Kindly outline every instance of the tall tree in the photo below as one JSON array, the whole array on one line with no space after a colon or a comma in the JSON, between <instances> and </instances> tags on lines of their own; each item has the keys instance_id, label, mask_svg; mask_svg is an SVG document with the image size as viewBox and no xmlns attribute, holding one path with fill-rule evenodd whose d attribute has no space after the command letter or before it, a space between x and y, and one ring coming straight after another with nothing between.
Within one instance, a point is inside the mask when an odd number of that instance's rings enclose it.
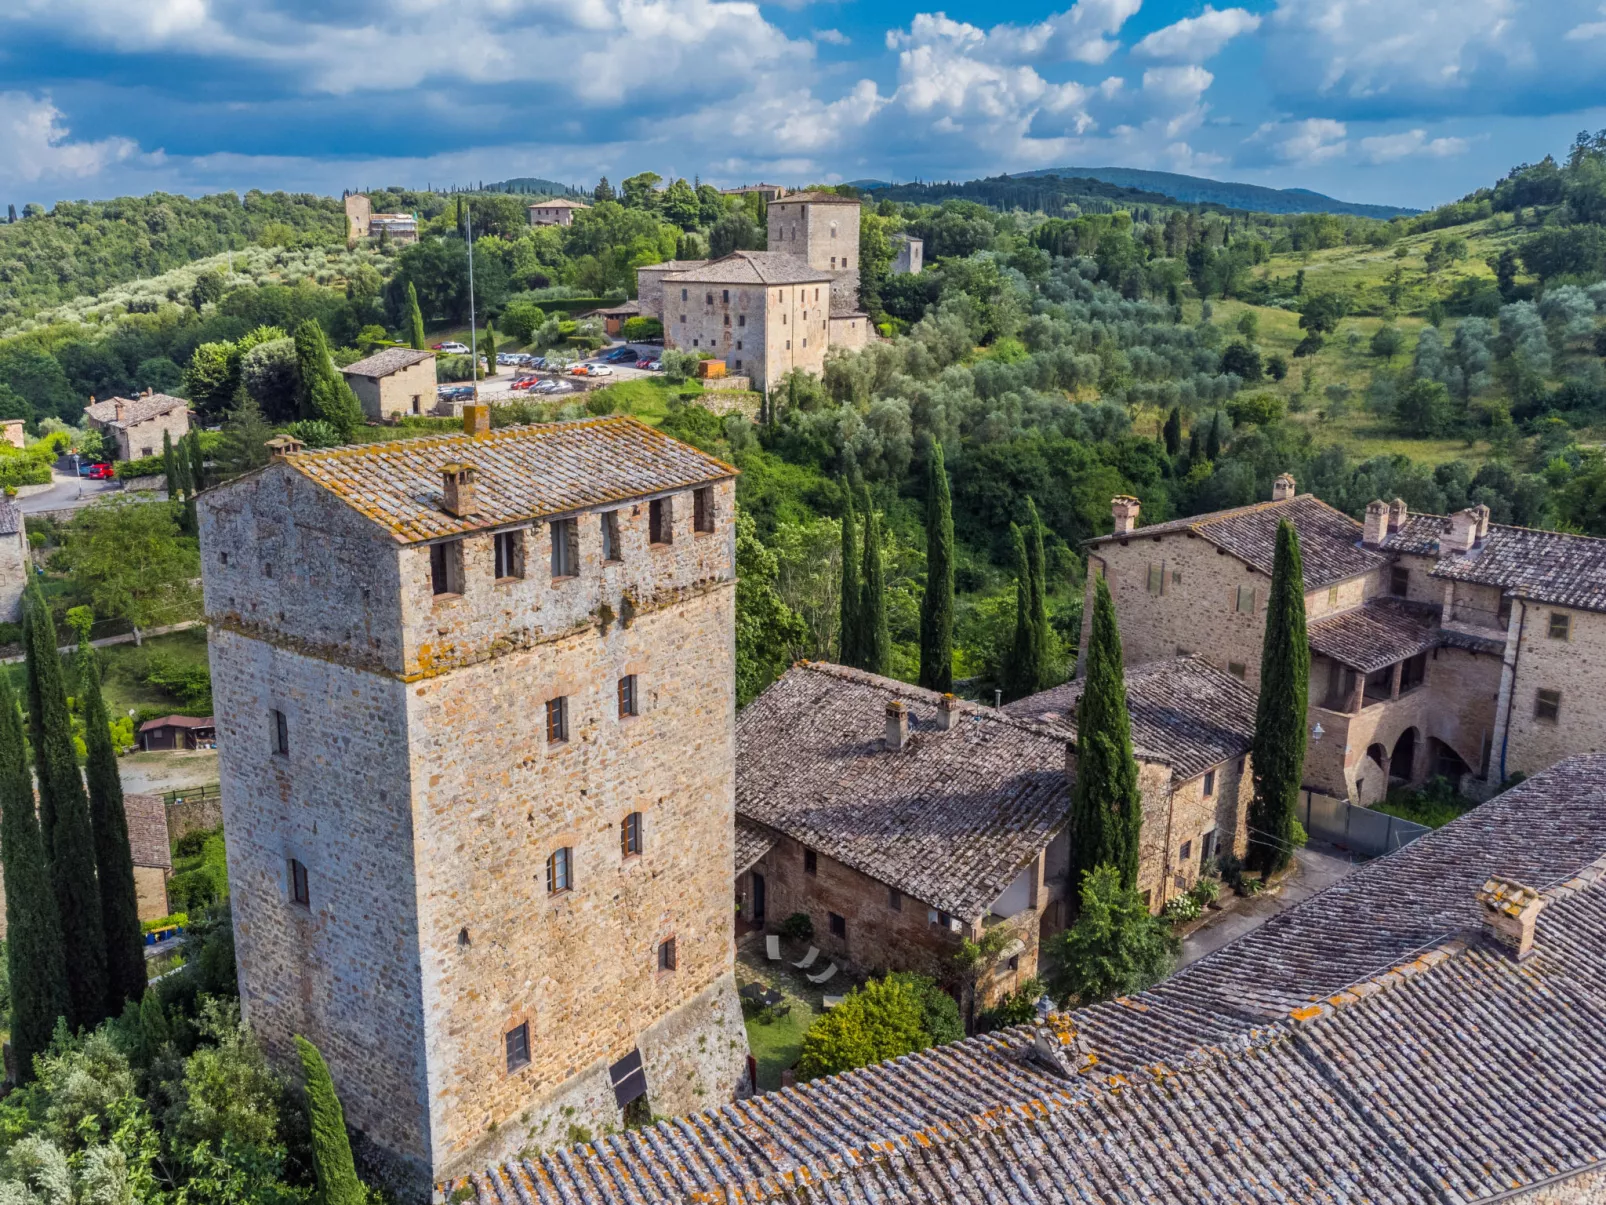
<instances>
[{"instance_id":1,"label":"tall tree","mask_svg":"<svg viewBox=\"0 0 1606 1205\"><path fill-rule=\"evenodd\" d=\"M407 316L409 345L414 350L425 350L427 345L422 317L415 286L410 280L407 285L407 294L408 312Z\"/></svg>"},{"instance_id":2,"label":"tall tree","mask_svg":"<svg viewBox=\"0 0 1606 1205\"><path fill-rule=\"evenodd\" d=\"M36 809L32 779L28 769L21 715L7 678L0 676L0 864L3 868L7 935L5 946L11 998L9 1026L19 1079L23 1084L33 1079L33 1057L49 1047L57 1020L68 1012L69 998L60 925Z\"/></svg>"},{"instance_id":3,"label":"tall tree","mask_svg":"<svg viewBox=\"0 0 1606 1205\"><path fill-rule=\"evenodd\" d=\"M193 492L198 492L205 488L206 483L204 454L201 445L199 429L193 427L185 437L183 442L189 458L189 473Z\"/></svg>"},{"instance_id":4,"label":"tall tree","mask_svg":"<svg viewBox=\"0 0 1606 1205\"><path fill-rule=\"evenodd\" d=\"M891 672L891 643L886 604L884 567L882 557L880 521L875 511L867 488L860 494L865 515L863 563L860 610L862 667L870 672L884 676Z\"/></svg>"},{"instance_id":5,"label":"tall tree","mask_svg":"<svg viewBox=\"0 0 1606 1205\"><path fill-rule=\"evenodd\" d=\"M1181 442L1182 422L1180 405L1173 407L1168 415L1163 428L1163 435L1164 445L1168 456L1175 457L1181 449Z\"/></svg>"},{"instance_id":6,"label":"tall tree","mask_svg":"<svg viewBox=\"0 0 1606 1205\"><path fill-rule=\"evenodd\" d=\"M342 1108L325 1061L314 1045L298 1035L295 1040L305 1074L311 1136L312 1157L319 1205L366 1205L367 1193L357 1176Z\"/></svg>"},{"instance_id":7,"label":"tall tree","mask_svg":"<svg viewBox=\"0 0 1606 1205\"><path fill-rule=\"evenodd\" d=\"M1082 1006L1140 992L1165 977L1174 964L1179 944L1164 921L1151 915L1134 888L1122 884L1118 870L1106 864L1086 874L1081 880L1078 918L1074 926L1049 939L1056 969L1050 983L1063 996L1073 997Z\"/></svg>"},{"instance_id":8,"label":"tall tree","mask_svg":"<svg viewBox=\"0 0 1606 1205\"><path fill-rule=\"evenodd\" d=\"M1032 674L1031 691L1035 693L1055 685L1052 654L1053 642L1047 611L1047 578L1044 528L1033 500L1029 496L1026 501L1028 516L1028 523L1024 533L1027 543L1027 552L1032 584L1030 620L1034 628Z\"/></svg>"},{"instance_id":9,"label":"tall tree","mask_svg":"<svg viewBox=\"0 0 1606 1205\"><path fill-rule=\"evenodd\" d=\"M53 892L61 927L69 993L69 1028L93 1027L104 1017L107 983L101 899L96 873L95 842L84 785L77 766L57 638L46 601L36 582L30 584L24 599L24 638L30 724L39 790L41 819L46 832Z\"/></svg>"},{"instance_id":10,"label":"tall tree","mask_svg":"<svg viewBox=\"0 0 1606 1205\"><path fill-rule=\"evenodd\" d=\"M167 495L170 500L177 500L180 495L175 454L170 432L164 429L163 436L163 463Z\"/></svg>"},{"instance_id":11,"label":"tall tree","mask_svg":"<svg viewBox=\"0 0 1606 1205\"><path fill-rule=\"evenodd\" d=\"M494 375L496 371L496 352L495 331L493 321L487 318L483 344L487 367L487 375Z\"/></svg>"},{"instance_id":12,"label":"tall tree","mask_svg":"<svg viewBox=\"0 0 1606 1205\"><path fill-rule=\"evenodd\" d=\"M329 423L340 433L342 440L349 442L363 421L361 408L350 388L332 363L323 330L315 320L306 319L299 324L294 335L301 386L300 410L302 419L320 419Z\"/></svg>"},{"instance_id":13,"label":"tall tree","mask_svg":"<svg viewBox=\"0 0 1606 1205\"><path fill-rule=\"evenodd\" d=\"M1291 856L1296 802L1302 780L1307 738L1306 722L1310 657L1306 623L1301 548L1295 528L1286 519L1279 524L1264 629L1260 690L1251 754L1254 793L1249 809L1249 865L1266 875L1282 868Z\"/></svg>"},{"instance_id":14,"label":"tall tree","mask_svg":"<svg viewBox=\"0 0 1606 1205\"><path fill-rule=\"evenodd\" d=\"M934 444L928 464L926 502L927 567L926 585L921 608L920 684L929 689L946 693L952 690L952 649L955 577L954 570L954 539L950 491L941 444Z\"/></svg>"},{"instance_id":15,"label":"tall tree","mask_svg":"<svg viewBox=\"0 0 1606 1205\"><path fill-rule=\"evenodd\" d=\"M1016 580L1016 620L1011 646L1004 660L1002 689L1006 698L1013 700L1035 693L1031 668L1036 662L1035 642L1037 629L1032 620L1032 573L1025 535L1018 525L1011 524L1011 539Z\"/></svg>"},{"instance_id":16,"label":"tall tree","mask_svg":"<svg viewBox=\"0 0 1606 1205\"><path fill-rule=\"evenodd\" d=\"M860 561L852 487L843 481L843 510L841 524L841 567L839 643L838 657L841 664L856 667L861 665L859 611L861 599L860 578Z\"/></svg>"},{"instance_id":17,"label":"tall tree","mask_svg":"<svg viewBox=\"0 0 1606 1205\"><path fill-rule=\"evenodd\" d=\"M1106 863L1116 868L1122 887L1134 888L1138 877L1142 803L1130 732L1121 642L1113 603L1105 580L1097 578L1086 658L1085 683L1077 711L1076 766L1070 817L1071 883L1082 884L1083 875Z\"/></svg>"},{"instance_id":18,"label":"tall tree","mask_svg":"<svg viewBox=\"0 0 1606 1205\"><path fill-rule=\"evenodd\" d=\"M103 695L97 654L87 640L81 640L78 655L80 709L85 727L87 785L101 903L102 926L106 944L107 1015L119 1014L125 1001L141 999L147 983L142 931L123 793Z\"/></svg>"}]
</instances>

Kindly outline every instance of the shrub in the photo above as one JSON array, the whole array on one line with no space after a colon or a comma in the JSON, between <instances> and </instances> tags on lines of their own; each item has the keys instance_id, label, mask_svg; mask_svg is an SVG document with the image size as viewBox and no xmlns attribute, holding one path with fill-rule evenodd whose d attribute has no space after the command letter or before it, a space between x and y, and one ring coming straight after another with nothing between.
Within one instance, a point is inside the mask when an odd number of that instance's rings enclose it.
<instances>
[{"instance_id":1,"label":"shrub","mask_svg":"<svg viewBox=\"0 0 1606 1205\"><path fill-rule=\"evenodd\" d=\"M1285 404L1278 395L1266 391L1235 396L1227 402L1227 411L1235 425L1249 425L1269 426L1281 420L1285 412Z\"/></svg>"},{"instance_id":2,"label":"shrub","mask_svg":"<svg viewBox=\"0 0 1606 1205\"><path fill-rule=\"evenodd\" d=\"M666 380L673 383L683 382L695 375L699 357L690 353L676 349L670 349L665 351L661 359Z\"/></svg>"},{"instance_id":3,"label":"shrub","mask_svg":"<svg viewBox=\"0 0 1606 1205\"><path fill-rule=\"evenodd\" d=\"M184 927L188 920L187 913L179 912L166 916L142 922L142 931L148 933L161 929L171 927Z\"/></svg>"},{"instance_id":4,"label":"shrub","mask_svg":"<svg viewBox=\"0 0 1606 1205\"><path fill-rule=\"evenodd\" d=\"M1215 902L1219 897L1221 889L1221 881L1215 878L1203 877L1196 882L1189 894L1203 905Z\"/></svg>"},{"instance_id":5,"label":"shrub","mask_svg":"<svg viewBox=\"0 0 1606 1205\"><path fill-rule=\"evenodd\" d=\"M991 1008L983 1011L977 1018L977 1031L983 1033L1028 1023L1036 1019L1036 1002L1045 992L1045 983L1034 977L1027 980Z\"/></svg>"},{"instance_id":6,"label":"shrub","mask_svg":"<svg viewBox=\"0 0 1606 1205\"><path fill-rule=\"evenodd\" d=\"M1170 898L1162 908L1162 917L1166 920L1174 923L1190 921L1198 918L1203 910L1202 903L1191 894Z\"/></svg>"},{"instance_id":7,"label":"shrub","mask_svg":"<svg viewBox=\"0 0 1606 1205\"><path fill-rule=\"evenodd\" d=\"M1296 818L1292 820L1291 843L1297 848L1304 848L1308 843L1309 838L1306 830L1299 820Z\"/></svg>"},{"instance_id":8,"label":"shrub","mask_svg":"<svg viewBox=\"0 0 1606 1205\"><path fill-rule=\"evenodd\" d=\"M798 941L804 941L812 938L814 931L811 918L807 913L797 912L787 917L778 928L781 936L789 940Z\"/></svg>"},{"instance_id":9,"label":"shrub","mask_svg":"<svg viewBox=\"0 0 1606 1205\"><path fill-rule=\"evenodd\" d=\"M1287 377L1289 367L1285 357L1280 354L1274 353L1267 357L1265 363L1266 374L1276 381L1281 381Z\"/></svg>"},{"instance_id":10,"label":"shrub","mask_svg":"<svg viewBox=\"0 0 1606 1205\"><path fill-rule=\"evenodd\" d=\"M323 420L303 420L291 424L287 430L293 437L301 441L309 448L326 448L338 446L343 442L339 432L334 426Z\"/></svg>"},{"instance_id":11,"label":"shrub","mask_svg":"<svg viewBox=\"0 0 1606 1205\"><path fill-rule=\"evenodd\" d=\"M118 481L149 476L163 476L165 472L165 461L161 455L117 462L114 467L114 473Z\"/></svg>"},{"instance_id":12,"label":"shrub","mask_svg":"<svg viewBox=\"0 0 1606 1205\"><path fill-rule=\"evenodd\" d=\"M836 1007L818 1017L803 1037L798 1073L802 1080L837 1074L923 1049L932 1044L922 1024L923 1011L920 996L908 983L890 976L882 980L871 980L845 997Z\"/></svg>"},{"instance_id":13,"label":"shrub","mask_svg":"<svg viewBox=\"0 0 1606 1205\"><path fill-rule=\"evenodd\" d=\"M1150 915L1144 902L1133 889L1122 886L1118 869L1106 863L1083 875L1080 913L1074 927L1056 936L1050 943L1056 965L1052 982L1062 996L1075 997L1083 1006L1142 990L1162 978L1174 965L1178 944L1162 921Z\"/></svg>"},{"instance_id":14,"label":"shrub","mask_svg":"<svg viewBox=\"0 0 1606 1205\"><path fill-rule=\"evenodd\" d=\"M933 1046L956 1042L965 1036L957 1002L930 977L907 972L899 972L888 976L905 984L918 995L921 1005L922 1025Z\"/></svg>"},{"instance_id":15,"label":"shrub","mask_svg":"<svg viewBox=\"0 0 1606 1205\"><path fill-rule=\"evenodd\" d=\"M1236 891L1240 888L1243 881L1243 864L1240 858L1229 851L1218 855L1217 862L1218 872L1223 883Z\"/></svg>"},{"instance_id":16,"label":"shrub","mask_svg":"<svg viewBox=\"0 0 1606 1205\"><path fill-rule=\"evenodd\" d=\"M626 320L621 331L625 339L632 342L658 340L663 336L662 323L657 319L646 317L637 317Z\"/></svg>"}]
</instances>

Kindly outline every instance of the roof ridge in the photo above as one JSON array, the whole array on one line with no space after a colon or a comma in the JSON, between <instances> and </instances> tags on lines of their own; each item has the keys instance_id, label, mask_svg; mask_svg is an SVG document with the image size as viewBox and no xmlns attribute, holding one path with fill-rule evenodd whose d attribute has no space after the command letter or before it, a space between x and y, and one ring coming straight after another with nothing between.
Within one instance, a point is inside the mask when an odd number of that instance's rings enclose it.
<instances>
[{"instance_id":1,"label":"roof ridge","mask_svg":"<svg viewBox=\"0 0 1606 1205\"><path fill-rule=\"evenodd\" d=\"M944 698L952 698L958 710L975 717L1001 723L1013 728L1049 738L1060 744L1076 744L1054 727L1025 720L999 709L949 693L935 691L873 672L831 662L802 659L794 667L866 686L882 689L933 706L939 705Z\"/></svg>"}]
</instances>

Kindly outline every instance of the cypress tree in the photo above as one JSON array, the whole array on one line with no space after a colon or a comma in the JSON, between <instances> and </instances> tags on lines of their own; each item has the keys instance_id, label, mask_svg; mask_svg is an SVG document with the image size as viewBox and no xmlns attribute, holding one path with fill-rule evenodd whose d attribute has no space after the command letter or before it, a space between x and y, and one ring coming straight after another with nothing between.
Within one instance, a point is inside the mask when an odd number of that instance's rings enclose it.
<instances>
[{"instance_id":1,"label":"cypress tree","mask_svg":"<svg viewBox=\"0 0 1606 1205\"><path fill-rule=\"evenodd\" d=\"M1086 658L1085 683L1078 708L1076 746L1077 765L1071 805L1070 829L1071 883L1082 884L1084 874L1106 863L1117 868L1124 888L1134 888L1138 876L1142 806L1132 746L1121 643L1114 608L1105 580L1097 578Z\"/></svg>"},{"instance_id":2,"label":"cypress tree","mask_svg":"<svg viewBox=\"0 0 1606 1205\"><path fill-rule=\"evenodd\" d=\"M1164 425L1163 432L1164 445L1168 456L1175 457L1181 449L1181 435L1182 425L1180 404L1173 407L1169 413Z\"/></svg>"},{"instance_id":3,"label":"cypress tree","mask_svg":"<svg viewBox=\"0 0 1606 1205\"><path fill-rule=\"evenodd\" d=\"M366 1205L366 1191L357 1176L341 1105L326 1064L318 1049L298 1034L295 1040L305 1073L311 1136L312 1155L319 1205Z\"/></svg>"},{"instance_id":4,"label":"cypress tree","mask_svg":"<svg viewBox=\"0 0 1606 1205\"><path fill-rule=\"evenodd\" d=\"M179 496L177 469L175 461L175 455L170 432L163 430L163 458L166 490L170 500L176 500Z\"/></svg>"},{"instance_id":5,"label":"cypress tree","mask_svg":"<svg viewBox=\"0 0 1606 1205\"><path fill-rule=\"evenodd\" d=\"M0 674L0 860L5 882L6 954L11 996L9 1027L20 1083L32 1081L34 1056L49 1048L57 1020L68 1012L69 999L60 925L36 809L33 786L27 763L21 715L7 679Z\"/></svg>"},{"instance_id":6,"label":"cypress tree","mask_svg":"<svg viewBox=\"0 0 1606 1205\"><path fill-rule=\"evenodd\" d=\"M1207 459L1213 462L1220 458L1222 447L1222 442L1219 419L1219 412L1212 414L1207 432L1205 448L1205 455Z\"/></svg>"},{"instance_id":7,"label":"cypress tree","mask_svg":"<svg viewBox=\"0 0 1606 1205\"><path fill-rule=\"evenodd\" d=\"M1200 429L1196 422L1190 429L1188 456L1190 464L1198 464L1203 453L1203 447Z\"/></svg>"},{"instance_id":8,"label":"cypress tree","mask_svg":"<svg viewBox=\"0 0 1606 1205\"><path fill-rule=\"evenodd\" d=\"M1032 587L1030 600L1031 610L1029 618L1034 630L1032 648L1034 656L1030 664L1030 692L1035 693L1054 685L1052 666L1052 638L1047 613L1046 559L1043 527L1033 501L1027 498L1028 525L1024 532Z\"/></svg>"},{"instance_id":9,"label":"cypress tree","mask_svg":"<svg viewBox=\"0 0 1606 1205\"><path fill-rule=\"evenodd\" d=\"M1006 698L1013 700L1033 693L1030 667L1035 661L1034 643L1037 630L1031 620L1032 575L1025 536L1018 525L1011 524L1011 539L1016 582L1016 620L1011 645L1004 662L1001 685Z\"/></svg>"},{"instance_id":10,"label":"cypress tree","mask_svg":"<svg viewBox=\"0 0 1606 1205\"><path fill-rule=\"evenodd\" d=\"M126 1000L139 1000L146 989L146 970L133 865L120 777L110 733L95 649L85 640L79 648L80 708L85 726L87 755L86 774L101 905L102 926L106 944L107 1015L119 1014Z\"/></svg>"},{"instance_id":11,"label":"cypress tree","mask_svg":"<svg viewBox=\"0 0 1606 1205\"><path fill-rule=\"evenodd\" d=\"M494 375L496 371L496 355L495 332L493 322L488 318L485 327L484 343L487 368L487 375Z\"/></svg>"},{"instance_id":12,"label":"cypress tree","mask_svg":"<svg viewBox=\"0 0 1606 1205\"><path fill-rule=\"evenodd\" d=\"M24 635L30 726L39 786L41 821L48 819L48 850L53 891L61 927L69 993L68 1025L70 1029L91 1028L104 1018L107 983L101 899L96 873L95 842L88 804L76 760L57 639L47 605L37 583L30 583L24 601Z\"/></svg>"},{"instance_id":13,"label":"cypress tree","mask_svg":"<svg viewBox=\"0 0 1606 1205\"><path fill-rule=\"evenodd\" d=\"M1310 656L1306 625L1301 549L1296 531L1286 519L1279 524L1264 630L1260 690L1251 754L1254 791L1249 812L1249 866L1267 875L1286 866L1292 851L1292 832L1306 749L1306 717Z\"/></svg>"},{"instance_id":14,"label":"cypress tree","mask_svg":"<svg viewBox=\"0 0 1606 1205\"><path fill-rule=\"evenodd\" d=\"M883 676L890 673L890 634L886 607L884 569L882 558L879 519L875 512L866 488L861 497L865 514L861 598L859 614L862 667L870 672Z\"/></svg>"},{"instance_id":15,"label":"cypress tree","mask_svg":"<svg viewBox=\"0 0 1606 1205\"><path fill-rule=\"evenodd\" d=\"M952 643L954 600L954 541L950 492L941 444L934 444L928 466L926 502L927 574L921 610L920 686L944 693L952 691Z\"/></svg>"},{"instance_id":16,"label":"cypress tree","mask_svg":"<svg viewBox=\"0 0 1606 1205\"><path fill-rule=\"evenodd\" d=\"M409 280L407 287L408 313L408 332L409 342L412 350L426 350L426 340L423 321L414 284Z\"/></svg>"},{"instance_id":17,"label":"cypress tree","mask_svg":"<svg viewBox=\"0 0 1606 1205\"><path fill-rule=\"evenodd\" d=\"M361 408L349 387L333 365L323 331L316 321L307 318L299 324L294 335L301 386L300 411L303 419L320 419L331 424L345 441L350 441L363 420Z\"/></svg>"},{"instance_id":18,"label":"cypress tree","mask_svg":"<svg viewBox=\"0 0 1606 1205\"><path fill-rule=\"evenodd\" d=\"M204 456L201 446L199 429L192 429L184 439L189 458L189 473L193 492L199 493L205 487L205 469Z\"/></svg>"},{"instance_id":19,"label":"cypress tree","mask_svg":"<svg viewBox=\"0 0 1606 1205\"><path fill-rule=\"evenodd\" d=\"M859 640L860 569L859 552L852 489L844 481L841 538L841 574L840 597L839 660L842 665L858 667L861 663Z\"/></svg>"}]
</instances>

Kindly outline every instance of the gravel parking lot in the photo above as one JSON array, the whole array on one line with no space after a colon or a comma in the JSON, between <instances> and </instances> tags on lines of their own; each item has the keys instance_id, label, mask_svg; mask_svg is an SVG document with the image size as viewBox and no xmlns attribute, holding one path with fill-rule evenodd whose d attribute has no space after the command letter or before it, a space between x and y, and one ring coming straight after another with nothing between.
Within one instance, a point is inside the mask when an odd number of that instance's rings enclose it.
<instances>
[{"instance_id":1,"label":"gravel parking lot","mask_svg":"<svg viewBox=\"0 0 1606 1205\"><path fill-rule=\"evenodd\" d=\"M556 373L511 366L499 366L496 372L479 383L480 398L485 401L499 401L532 397L559 397L601 387L607 384L658 375L633 365L609 364L610 375L602 377L577 377L568 372ZM513 382L528 376L557 380L569 387L562 392L541 394L530 390L513 390ZM597 354L575 363L594 364L602 363L602 355L621 347L629 346L645 359L657 359L663 349L657 345L615 343Z\"/></svg>"}]
</instances>

